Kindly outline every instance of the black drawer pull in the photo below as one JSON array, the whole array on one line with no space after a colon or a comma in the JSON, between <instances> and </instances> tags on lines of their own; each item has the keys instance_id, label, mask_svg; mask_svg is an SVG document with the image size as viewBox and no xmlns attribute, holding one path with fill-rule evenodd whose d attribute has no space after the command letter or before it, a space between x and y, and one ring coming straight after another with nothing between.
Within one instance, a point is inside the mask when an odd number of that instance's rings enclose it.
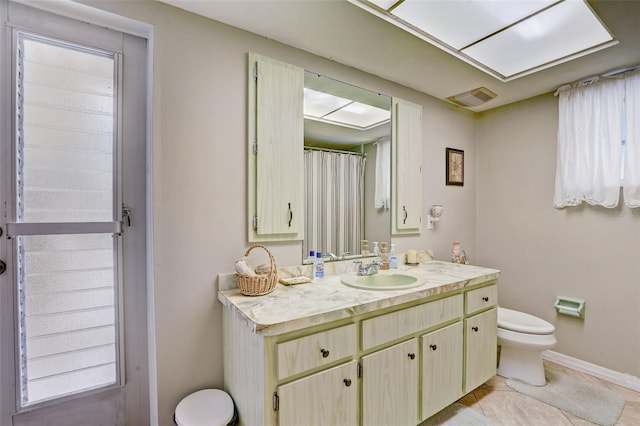
<instances>
[{"instance_id":1,"label":"black drawer pull","mask_svg":"<svg viewBox=\"0 0 640 426\"><path fill-rule=\"evenodd\" d=\"M489 297L486 296L481 299L485 302L488 302L489 301Z\"/></svg>"},{"instance_id":2,"label":"black drawer pull","mask_svg":"<svg viewBox=\"0 0 640 426\"><path fill-rule=\"evenodd\" d=\"M480 329L476 326L473 326L472 329L474 332L478 332L479 330Z\"/></svg>"},{"instance_id":3,"label":"black drawer pull","mask_svg":"<svg viewBox=\"0 0 640 426\"><path fill-rule=\"evenodd\" d=\"M412 360L416 359L415 358L415 354L413 353L408 353L408 357Z\"/></svg>"},{"instance_id":4,"label":"black drawer pull","mask_svg":"<svg viewBox=\"0 0 640 426\"><path fill-rule=\"evenodd\" d=\"M330 354L330 351L323 348L320 350L323 358L327 358Z\"/></svg>"},{"instance_id":5,"label":"black drawer pull","mask_svg":"<svg viewBox=\"0 0 640 426\"><path fill-rule=\"evenodd\" d=\"M431 344L430 347L433 351L436 351L437 349L437 345L435 344Z\"/></svg>"}]
</instances>

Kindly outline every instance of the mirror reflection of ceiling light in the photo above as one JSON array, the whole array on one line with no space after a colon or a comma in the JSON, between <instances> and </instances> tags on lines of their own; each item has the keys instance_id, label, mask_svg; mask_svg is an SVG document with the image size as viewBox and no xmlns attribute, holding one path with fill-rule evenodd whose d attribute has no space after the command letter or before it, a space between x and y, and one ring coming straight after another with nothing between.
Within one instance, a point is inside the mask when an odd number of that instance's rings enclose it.
<instances>
[{"instance_id":1,"label":"mirror reflection of ceiling light","mask_svg":"<svg viewBox=\"0 0 640 426\"><path fill-rule=\"evenodd\" d=\"M329 94L306 88L304 90L304 117L309 119L327 122L338 125L365 130L385 123L390 120L390 111Z\"/></svg>"},{"instance_id":2,"label":"mirror reflection of ceiling light","mask_svg":"<svg viewBox=\"0 0 640 426\"><path fill-rule=\"evenodd\" d=\"M502 81L509 81L617 44L616 40L584 0L471 0L463 1L441 0L348 0L348 1L438 47Z\"/></svg>"}]
</instances>

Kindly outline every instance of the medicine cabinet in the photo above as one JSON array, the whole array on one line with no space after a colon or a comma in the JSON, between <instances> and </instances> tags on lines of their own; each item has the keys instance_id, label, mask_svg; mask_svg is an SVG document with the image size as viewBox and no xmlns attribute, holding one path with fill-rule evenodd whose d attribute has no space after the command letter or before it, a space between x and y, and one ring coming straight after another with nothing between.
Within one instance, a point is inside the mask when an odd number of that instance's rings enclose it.
<instances>
[{"instance_id":1,"label":"medicine cabinet","mask_svg":"<svg viewBox=\"0 0 640 426\"><path fill-rule=\"evenodd\" d=\"M314 77L301 68L254 53L248 53L248 62L248 238L249 242L268 241L292 241L305 239L305 126L303 102L305 88L312 80L316 87L343 84L342 90L371 92L342 82L318 75ZM421 179L422 109L419 105L379 94L378 107L387 102L387 110L391 109L391 120L386 125L387 136L381 136L378 140L391 139L391 194L387 219L382 223L376 218L375 226L377 234L371 237L379 241L390 240L391 234L420 233L422 188ZM351 253L359 255L359 247L355 248ZM337 255L343 254L345 250L335 249ZM369 239L365 232L360 239ZM374 192L365 188L365 194ZM373 204L373 199L364 202ZM302 259L309 253L303 253Z\"/></svg>"}]
</instances>

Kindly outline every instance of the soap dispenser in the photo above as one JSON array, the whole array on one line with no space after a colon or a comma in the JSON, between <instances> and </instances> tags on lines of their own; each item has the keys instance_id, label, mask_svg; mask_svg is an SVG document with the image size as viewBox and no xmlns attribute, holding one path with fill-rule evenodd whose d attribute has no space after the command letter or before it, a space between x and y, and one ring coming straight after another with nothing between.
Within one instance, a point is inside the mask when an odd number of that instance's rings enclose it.
<instances>
[{"instance_id":1,"label":"soap dispenser","mask_svg":"<svg viewBox=\"0 0 640 426\"><path fill-rule=\"evenodd\" d=\"M398 267L398 258L396 252L396 244L392 243L391 245L391 249L389 253L389 268L393 269L397 269Z\"/></svg>"}]
</instances>

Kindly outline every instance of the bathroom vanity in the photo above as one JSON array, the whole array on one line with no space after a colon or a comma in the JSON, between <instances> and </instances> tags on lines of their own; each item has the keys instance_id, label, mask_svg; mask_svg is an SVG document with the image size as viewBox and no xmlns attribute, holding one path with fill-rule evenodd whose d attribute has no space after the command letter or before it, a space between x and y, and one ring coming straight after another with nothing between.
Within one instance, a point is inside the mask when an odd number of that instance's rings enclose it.
<instances>
[{"instance_id":1,"label":"bathroom vanity","mask_svg":"<svg viewBox=\"0 0 640 426\"><path fill-rule=\"evenodd\" d=\"M454 402L495 375L496 361L497 281L499 270L433 261L419 266L400 268L424 280L419 287L400 290L362 290L343 285L339 275L326 276L321 282L292 286L279 285L271 294L258 297L243 296L233 285L233 273L219 276L219 300L224 304L224 372L225 388L234 399L242 425L326 425L417 424Z\"/></svg>"}]
</instances>

